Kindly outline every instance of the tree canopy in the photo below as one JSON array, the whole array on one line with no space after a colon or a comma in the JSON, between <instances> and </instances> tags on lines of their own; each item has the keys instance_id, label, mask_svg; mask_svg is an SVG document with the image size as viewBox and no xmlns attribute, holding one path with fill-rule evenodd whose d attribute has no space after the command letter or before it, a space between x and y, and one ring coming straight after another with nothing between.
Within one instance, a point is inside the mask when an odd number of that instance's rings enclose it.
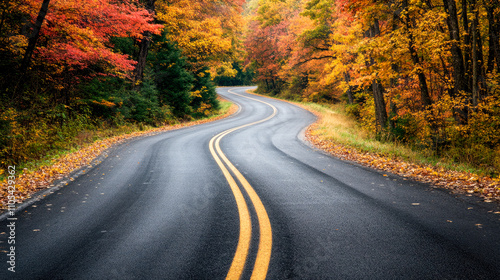
<instances>
[{"instance_id":1,"label":"tree canopy","mask_svg":"<svg viewBox=\"0 0 500 280\"><path fill-rule=\"evenodd\" d=\"M217 76L235 76L243 51L241 37L243 25L242 14L244 1L226 0L221 1L147 0L91 0L87 1L61 0L5 0L0 2L0 94L2 101L0 105L0 156L3 166L41 157L48 150L64 145L65 140L78 135L81 130L132 123L143 123L157 126L183 119L200 118L217 111L218 107L213 79Z\"/></svg>"},{"instance_id":2,"label":"tree canopy","mask_svg":"<svg viewBox=\"0 0 500 280\"><path fill-rule=\"evenodd\" d=\"M349 111L358 118L363 127L381 139L392 139L409 143L421 149L432 151L438 155L449 154L454 157L486 166L500 167L500 86L500 7L495 0L266 0L252 0L247 8L249 26L245 44L250 62L255 68L257 81L262 91L310 101L333 102L345 102Z\"/></svg>"}]
</instances>

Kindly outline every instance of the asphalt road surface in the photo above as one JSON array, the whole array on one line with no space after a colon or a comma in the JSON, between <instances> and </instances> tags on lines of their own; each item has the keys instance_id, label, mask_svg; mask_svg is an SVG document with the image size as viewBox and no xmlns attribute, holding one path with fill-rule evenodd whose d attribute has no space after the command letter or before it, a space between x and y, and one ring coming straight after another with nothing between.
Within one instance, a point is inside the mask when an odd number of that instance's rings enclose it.
<instances>
[{"instance_id":1,"label":"asphalt road surface","mask_svg":"<svg viewBox=\"0 0 500 280\"><path fill-rule=\"evenodd\" d=\"M244 88L219 88L218 93L240 105L240 111L227 119L129 141L111 150L103 161L52 194L15 214L15 272L9 271L9 220L0 221L0 245L1 249L0 279L225 279L410 279L500 279L500 216L498 206L475 198L456 195L405 179L338 160L308 146L300 137L304 128L315 120L313 115L291 104L247 94Z\"/></svg>"}]
</instances>

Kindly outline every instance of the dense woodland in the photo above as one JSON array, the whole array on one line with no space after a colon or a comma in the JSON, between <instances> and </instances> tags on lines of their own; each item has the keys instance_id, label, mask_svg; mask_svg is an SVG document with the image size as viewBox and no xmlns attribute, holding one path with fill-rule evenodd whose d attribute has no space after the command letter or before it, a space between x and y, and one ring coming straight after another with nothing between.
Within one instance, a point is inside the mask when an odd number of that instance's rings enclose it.
<instances>
[{"instance_id":1,"label":"dense woodland","mask_svg":"<svg viewBox=\"0 0 500 280\"><path fill-rule=\"evenodd\" d=\"M250 62L256 70L259 90L286 97L318 102L345 102L348 112L359 120L360 127L381 140L403 142L434 155L479 166L498 176L500 165L500 7L498 0L271 0L254 0L249 3L249 19L246 45Z\"/></svg>"},{"instance_id":2,"label":"dense woodland","mask_svg":"<svg viewBox=\"0 0 500 280\"><path fill-rule=\"evenodd\" d=\"M241 67L242 47L241 34L244 21L242 15L244 0L90 0L86 1L68 0L0 0L0 11L0 151L1 167L39 158L51 151L70 148L67 143L76 137L85 137L85 131L133 124L157 126L185 119L200 118L213 113L219 106L216 96L213 77L233 76L242 75L233 66Z\"/></svg>"}]
</instances>

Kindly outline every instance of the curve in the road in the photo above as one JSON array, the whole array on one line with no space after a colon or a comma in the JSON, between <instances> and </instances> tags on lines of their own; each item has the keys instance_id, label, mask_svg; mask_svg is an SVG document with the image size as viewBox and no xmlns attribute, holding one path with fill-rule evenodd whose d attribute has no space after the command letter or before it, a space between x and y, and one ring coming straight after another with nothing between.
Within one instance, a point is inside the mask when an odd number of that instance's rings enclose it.
<instances>
[{"instance_id":1,"label":"curve in the road","mask_svg":"<svg viewBox=\"0 0 500 280\"><path fill-rule=\"evenodd\" d=\"M217 89L221 96L240 105L239 113L223 120L128 141L111 150L102 162L45 198L16 213L15 274L7 270L10 231L6 231L9 220L0 221L0 279L176 279L289 279L499 279L500 272L500 208L475 198L455 195L409 180L336 159L310 147L298 135L315 120L315 116L292 104L245 93L248 87ZM232 265L237 273L228 275ZM256 100L270 103L274 108Z\"/></svg>"},{"instance_id":2,"label":"curve in the road","mask_svg":"<svg viewBox=\"0 0 500 280\"><path fill-rule=\"evenodd\" d=\"M246 179L236 167L231 163L223 152L220 146L221 139L228 134L237 130L264 122L273 118L277 113L276 107L266 102L246 96L241 95L229 90L229 93L260 102L269 106L273 109L273 113L264 119L229 129L218 134L210 140L209 147L211 153L223 173L233 192L237 205L240 221L240 232L239 239L235 255L226 279L240 279L247 261L251 238L251 222L249 210L242 192L238 185L224 164L225 163L236 177L249 197L251 202L254 206L259 224L259 244L251 279L265 279L267 275L271 255L272 243L272 230L269 218L264 206L258 195Z\"/></svg>"}]
</instances>

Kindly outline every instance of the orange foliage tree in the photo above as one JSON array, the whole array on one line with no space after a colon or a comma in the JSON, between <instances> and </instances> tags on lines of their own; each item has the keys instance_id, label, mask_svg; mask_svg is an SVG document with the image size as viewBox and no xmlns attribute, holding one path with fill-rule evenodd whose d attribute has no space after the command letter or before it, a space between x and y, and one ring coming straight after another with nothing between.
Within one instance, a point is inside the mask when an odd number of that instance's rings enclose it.
<instances>
[{"instance_id":1,"label":"orange foliage tree","mask_svg":"<svg viewBox=\"0 0 500 280\"><path fill-rule=\"evenodd\" d=\"M167 38L172 41L175 41L195 70L204 67L209 67L212 74L215 74L219 68L223 70L217 72L227 75L234 75L234 70L231 66L231 62L239 58L242 48L240 40L243 21L242 16L242 6L245 1L241 0L228 0L218 1L198 0L194 1L186 0L158 0L156 9L158 14L157 18L164 24L167 31Z\"/></svg>"},{"instance_id":2,"label":"orange foliage tree","mask_svg":"<svg viewBox=\"0 0 500 280\"><path fill-rule=\"evenodd\" d=\"M202 116L215 112L218 105L215 91L209 72L233 75L232 62L241 56L242 0L209 1L205 0L190 1L180 0L99 0L79 1L71 0L0 0L0 96L3 101L0 105L0 166L39 158L51 150L63 146L84 129L121 124L129 122L159 125L170 121L174 118L188 118ZM186 109L177 114L174 112L177 107ZM175 98L175 94L182 95L186 98ZM171 87L167 88L163 86L167 81Z\"/></svg>"},{"instance_id":3,"label":"orange foliage tree","mask_svg":"<svg viewBox=\"0 0 500 280\"><path fill-rule=\"evenodd\" d=\"M388 139L398 139L435 153L481 165L497 173L500 168L500 143L496 136L500 130L500 111L497 106L500 95L500 8L495 1L422 0L322 0L284 1L262 0L252 2L254 11L247 39L250 60L257 64L260 75L258 80L264 89L285 94L292 92L297 96L311 100L318 96L320 100L344 101L350 104L349 111L360 118L362 125L376 136ZM281 87L274 90L267 82L273 79L279 80Z\"/></svg>"}]
</instances>

